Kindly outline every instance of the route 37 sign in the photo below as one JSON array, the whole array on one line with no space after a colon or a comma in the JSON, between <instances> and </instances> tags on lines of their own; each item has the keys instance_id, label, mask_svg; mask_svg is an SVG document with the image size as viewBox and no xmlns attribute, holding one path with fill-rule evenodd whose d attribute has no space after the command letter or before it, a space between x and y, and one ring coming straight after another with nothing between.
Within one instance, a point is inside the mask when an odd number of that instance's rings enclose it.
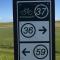
<instances>
[{"instance_id":1,"label":"route 37 sign","mask_svg":"<svg viewBox=\"0 0 60 60\"><path fill-rule=\"evenodd\" d=\"M55 60L55 1L53 0L25 0L27 1L23 0L13 0L13 10L14 24L14 56L15 60L41 60L39 59L44 60Z\"/></svg>"}]
</instances>

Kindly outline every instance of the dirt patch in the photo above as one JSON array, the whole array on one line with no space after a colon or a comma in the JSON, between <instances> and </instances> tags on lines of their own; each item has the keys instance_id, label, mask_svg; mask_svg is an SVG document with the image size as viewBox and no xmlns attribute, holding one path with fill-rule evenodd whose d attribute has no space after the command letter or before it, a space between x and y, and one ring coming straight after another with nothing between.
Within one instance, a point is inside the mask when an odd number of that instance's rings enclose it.
<instances>
[{"instance_id":1,"label":"dirt patch","mask_svg":"<svg viewBox=\"0 0 60 60\"><path fill-rule=\"evenodd\" d=\"M13 23L0 23L0 28L12 28L13 27Z\"/></svg>"},{"instance_id":2,"label":"dirt patch","mask_svg":"<svg viewBox=\"0 0 60 60\"><path fill-rule=\"evenodd\" d=\"M60 22L56 22L55 25L56 27L60 27Z\"/></svg>"}]
</instances>

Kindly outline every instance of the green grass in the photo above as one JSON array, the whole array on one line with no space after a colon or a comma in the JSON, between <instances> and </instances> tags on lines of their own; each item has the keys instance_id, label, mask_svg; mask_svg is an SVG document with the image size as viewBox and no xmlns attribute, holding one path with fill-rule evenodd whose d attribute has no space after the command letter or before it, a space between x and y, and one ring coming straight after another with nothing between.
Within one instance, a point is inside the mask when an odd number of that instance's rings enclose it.
<instances>
[{"instance_id":1,"label":"green grass","mask_svg":"<svg viewBox=\"0 0 60 60\"><path fill-rule=\"evenodd\" d=\"M0 47L4 48L2 47L4 47L8 48L13 47L13 34L12 36L13 31L12 30L14 29L10 28L0 28Z\"/></svg>"},{"instance_id":2,"label":"green grass","mask_svg":"<svg viewBox=\"0 0 60 60\"><path fill-rule=\"evenodd\" d=\"M0 23L0 60L14 60L14 49L13 51L14 43L13 34L13 30L12 25L14 24L10 23ZM60 22L56 22L56 41L55 39L56 43L56 60L60 60Z\"/></svg>"},{"instance_id":3,"label":"green grass","mask_svg":"<svg viewBox=\"0 0 60 60\"><path fill-rule=\"evenodd\" d=\"M14 54L13 56L14 52L13 54L13 49L12 49L0 48L0 60L14 60Z\"/></svg>"},{"instance_id":4,"label":"green grass","mask_svg":"<svg viewBox=\"0 0 60 60\"><path fill-rule=\"evenodd\" d=\"M55 34L56 41L55 39L56 43L55 41L56 45L56 60L60 60L60 22L56 22L56 26L55 31L56 29L56 36Z\"/></svg>"},{"instance_id":5,"label":"green grass","mask_svg":"<svg viewBox=\"0 0 60 60\"><path fill-rule=\"evenodd\" d=\"M7 23L0 23L0 26L6 26L4 25L10 26L11 25L12 27L13 23L11 22Z\"/></svg>"},{"instance_id":6,"label":"green grass","mask_svg":"<svg viewBox=\"0 0 60 60\"><path fill-rule=\"evenodd\" d=\"M14 53L13 49L14 45L13 40L13 32L12 23L0 23L0 60L14 60Z\"/></svg>"},{"instance_id":7,"label":"green grass","mask_svg":"<svg viewBox=\"0 0 60 60\"><path fill-rule=\"evenodd\" d=\"M56 53L56 60L60 60L60 53Z\"/></svg>"},{"instance_id":8,"label":"green grass","mask_svg":"<svg viewBox=\"0 0 60 60\"><path fill-rule=\"evenodd\" d=\"M60 27L57 28L56 26L56 51L60 51Z\"/></svg>"}]
</instances>

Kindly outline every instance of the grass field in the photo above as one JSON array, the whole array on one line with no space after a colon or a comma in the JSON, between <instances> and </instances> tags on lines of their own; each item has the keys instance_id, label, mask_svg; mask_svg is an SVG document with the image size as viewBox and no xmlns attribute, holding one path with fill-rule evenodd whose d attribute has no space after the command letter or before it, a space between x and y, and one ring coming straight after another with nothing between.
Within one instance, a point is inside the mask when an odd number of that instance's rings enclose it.
<instances>
[{"instance_id":1,"label":"grass field","mask_svg":"<svg viewBox=\"0 0 60 60\"><path fill-rule=\"evenodd\" d=\"M12 23L0 23L0 60L14 60L14 53L13 49L14 45L13 40L13 32Z\"/></svg>"},{"instance_id":2,"label":"grass field","mask_svg":"<svg viewBox=\"0 0 60 60\"><path fill-rule=\"evenodd\" d=\"M14 24L11 23L0 23L0 60L14 60L14 51L13 50L14 44L13 39L14 41L13 36L13 29L12 25ZM56 41L55 39L56 43L56 60L60 60L60 22L56 22Z\"/></svg>"},{"instance_id":3,"label":"grass field","mask_svg":"<svg viewBox=\"0 0 60 60\"><path fill-rule=\"evenodd\" d=\"M56 41L55 39L56 43L56 60L60 60L60 22L56 22L56 29L55 27L56 33Z\"/></svg>"}]
</instances>

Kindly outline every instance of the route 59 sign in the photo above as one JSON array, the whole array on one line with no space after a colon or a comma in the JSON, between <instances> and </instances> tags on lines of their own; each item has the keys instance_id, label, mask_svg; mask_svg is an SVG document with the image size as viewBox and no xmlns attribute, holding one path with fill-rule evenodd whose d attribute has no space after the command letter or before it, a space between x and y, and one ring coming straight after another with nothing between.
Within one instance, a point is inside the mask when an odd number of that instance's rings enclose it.
<instances>
[{"instance_id":1,"label":"route 59 sign","mask_svg":"<svg viewBox=\"0 0 60 60\"><path fill-rule=\"evenodd\" d=\"M23 0L13 0L13 10L14 24L14 56L15 60L41 60L39 59L44 60L55 60L55 7L54 2L55 4L54 0L25 0L27 1Z\"/></svg>"}]
</instances>

